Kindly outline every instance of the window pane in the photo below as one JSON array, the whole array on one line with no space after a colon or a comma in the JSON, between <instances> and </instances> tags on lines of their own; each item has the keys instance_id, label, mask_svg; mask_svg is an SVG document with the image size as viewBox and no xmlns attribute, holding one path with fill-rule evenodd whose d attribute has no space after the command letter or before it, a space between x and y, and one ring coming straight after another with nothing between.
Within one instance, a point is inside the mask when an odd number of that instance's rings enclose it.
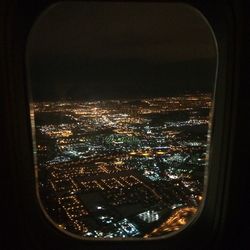
<instances>
[{"instance_id":1,"label":"window pane","mask_svg":"<svg viewBox=\"0 0 250 250\"><path fill-rule=\"evenodd\" d=\"M198 11L184 4L155 3L124 3L77 2L56 4L41 15L33 27L29 39L27 48L28 70L33 99L31 103L31 117L33 117L35 167L38 196L43 211L57 229L83 239L96 238L149 238L167 235L181 229L197 215L204 201L206 188L205 176L208 165L209 132L213 91L215 80L217 53L213 34L208 24Z\"/></svg>"}]
</instances>

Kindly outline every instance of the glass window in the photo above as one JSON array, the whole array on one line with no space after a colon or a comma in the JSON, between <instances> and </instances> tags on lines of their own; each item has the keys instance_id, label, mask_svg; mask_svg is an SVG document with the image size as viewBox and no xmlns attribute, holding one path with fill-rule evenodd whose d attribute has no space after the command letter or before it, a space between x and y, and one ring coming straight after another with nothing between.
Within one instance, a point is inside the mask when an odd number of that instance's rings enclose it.
<instances>
[{"instance_id":1,"label":"glass window","mask_svg":"<svg viewBox=\"0 0 250 250\"><path fill-rule=\"evenodd\" d=\"M192 7L183 4L153 3L64 2L53 6L43 13L32 28L27 45L27 64L32 94L31 111L33 130L35 165L38 198L44 213L54 226L66 233L83 239L100 238L138 238L145 239L168 235L185 227L199 212L205 198L209 148L209 133L213 93L215 82L217 56L216 45L212 30L202 15Z\"/></svg>"}]
</instances>

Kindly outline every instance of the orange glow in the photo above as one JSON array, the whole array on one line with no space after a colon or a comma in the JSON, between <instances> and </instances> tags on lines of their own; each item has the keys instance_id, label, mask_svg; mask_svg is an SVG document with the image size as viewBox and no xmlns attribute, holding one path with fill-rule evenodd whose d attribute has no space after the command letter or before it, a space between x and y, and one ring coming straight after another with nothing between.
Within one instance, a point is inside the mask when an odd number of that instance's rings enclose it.
<instances>
[{"instance_id":1,"label":"orange glow","mask_svg":"<svg viewBox=\"0 0 250 250\"><path fill-rule=\"evenodd\" d=\"M162 151L158 151L158 152L155 153L159 155L164 155L166 153Z\"/></svg>"},{"instance_id":2,"label":"orange glow","mask_svg":"<svg viewBox=\"0 0 250 250\"><path fill-rule=\"evenodd\" d=\"M136 152L133 151L128 154L132 155L136 155Z\"/></svg>"},{"instance_id":3,"label":"orange glow","mask_svg":"<svg viewBox=\"0 0 250 250\"><path fill-rule=\"evenodd\" d=\"M197 209L198 208L192 207L186 207L175 210L175 211L168 219L157 228L156 228L150 233L145 235L144 238L146 238L154 236L158 236L162 234L167 232L171 232L179 230L182 226L186 225L191 217L196 213Z\"/></svg>"}]
</instances>

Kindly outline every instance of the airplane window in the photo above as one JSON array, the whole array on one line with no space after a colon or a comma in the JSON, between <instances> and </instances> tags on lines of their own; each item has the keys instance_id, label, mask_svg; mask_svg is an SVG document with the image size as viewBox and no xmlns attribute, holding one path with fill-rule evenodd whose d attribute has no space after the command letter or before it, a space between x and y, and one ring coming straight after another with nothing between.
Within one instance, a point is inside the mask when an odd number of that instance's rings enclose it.
<instances>
[{"instance_id":1,"label":"airplane window","mask_svg":"<svg viewBox=\"0 0 250 250\"><path fill-rule=\"evenodd\" d=\"M35 169L38 199L45 215L53 225L63 232L84 239L104 238L109 239L151 239L156 237L169 235L184 228L198 215L206 196L206 183L207 179L212 111L217 62L216 42L212 31L205 18L195 9L185 4L164 3L88 2L65 2L52 6L41 15L32 28L27 45L27 66L32 96L30 113L33 130Z\"/></svg>"}]
</instances>

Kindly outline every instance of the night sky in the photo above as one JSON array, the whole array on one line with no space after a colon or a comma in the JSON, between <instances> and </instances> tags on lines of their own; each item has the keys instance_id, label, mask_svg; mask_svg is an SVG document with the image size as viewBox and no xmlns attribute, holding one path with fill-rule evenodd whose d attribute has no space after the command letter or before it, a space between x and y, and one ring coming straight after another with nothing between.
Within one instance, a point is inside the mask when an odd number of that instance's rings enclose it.
<instances>
[{"instance_id":1,"label":"night sky","mask_svg":"<svg viewBox=\"0 0 250 250\"><path fill-rule=\"evenodd\" d=\"M28 66L33 97L34 101L53 100L84 100L130 98L165 96L197 91L206 92L212 92L214 83L216 60L216 50L211 31L206 23L199 13L186 5L162 3L120 3L77 2L58 4L43 13L34 26L30 34L27 48Z\"/></svg>"}]
</instances>

